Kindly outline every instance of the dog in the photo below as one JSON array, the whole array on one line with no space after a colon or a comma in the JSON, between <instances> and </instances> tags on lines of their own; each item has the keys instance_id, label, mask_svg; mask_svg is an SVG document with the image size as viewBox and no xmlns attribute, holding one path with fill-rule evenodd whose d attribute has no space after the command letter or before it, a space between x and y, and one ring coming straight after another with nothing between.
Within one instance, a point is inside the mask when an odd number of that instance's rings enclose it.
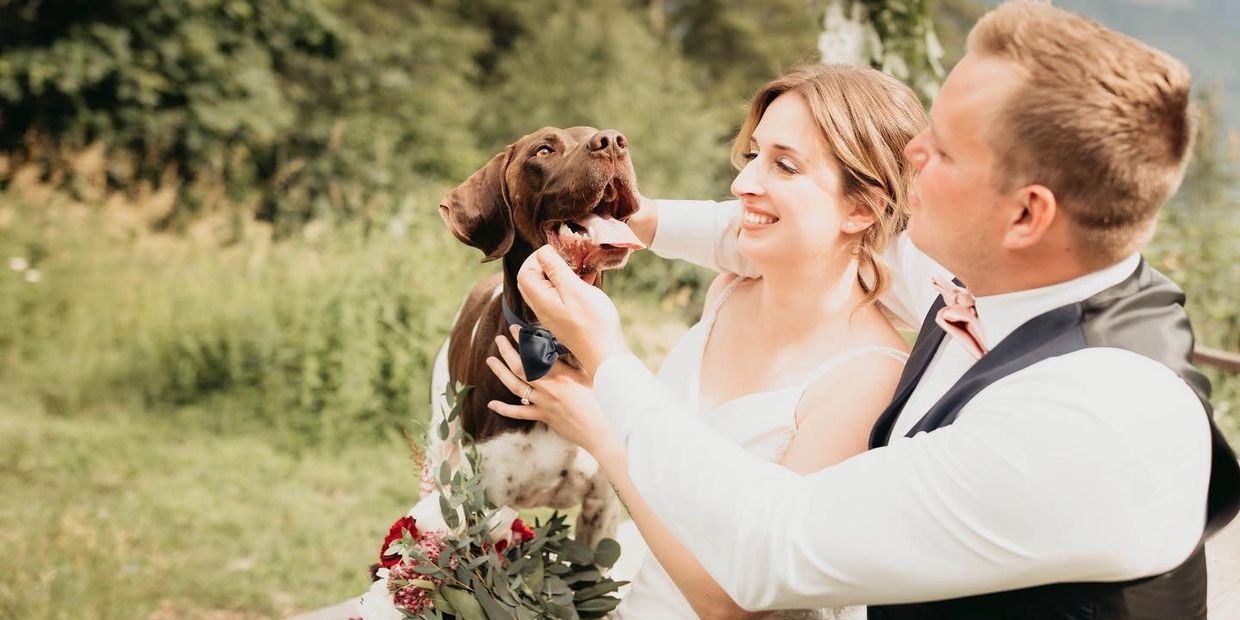
<instances>
[{"instance_id":1,"label":"dog","mask_svg":"<svg viewBox=\"0 0 1240 620\"><path fill-rule=\"evenodd\" d=\"M434 432L449 410L444 393L457 383L473 387L463 399L458 422L472 437L479 453L488 499L497 506L569 508L580 503L581 511L576 523L576 539L593 548L601 539L614 536L620 513L619 500L593 458L540 423L503 417L486 408L487 401L520 402L485 365L487 356L499 356L495 336L509 337L509 322L504 315L504 305L521 322L534 325L537 320L519 292L515 279L521 264L539 247L549 242L585 282L601 287L603 271L623 267L632 251L644 247L625 222L641 206L626 137L618 131L581 127L564 129L546 127L518 139L443 198L438 213L458 240L485 253L484 261L502 260L502 272L475 285L458 311L450 335L436 357L432 380L432 418L422 482L423 497L434 491L432 479L444 461L456 470L469 465ZM562 354L560 360L576 365L571 354Z\"/></svg>"}]
</instances>

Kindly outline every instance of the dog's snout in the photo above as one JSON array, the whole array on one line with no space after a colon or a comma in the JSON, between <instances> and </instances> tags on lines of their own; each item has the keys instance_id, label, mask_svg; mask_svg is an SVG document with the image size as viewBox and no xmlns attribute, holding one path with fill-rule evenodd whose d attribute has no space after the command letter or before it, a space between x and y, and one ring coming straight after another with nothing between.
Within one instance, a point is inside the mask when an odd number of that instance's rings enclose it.
<instances>
[{"instance_id":1,"label":"dog's snout","mask_svg":"<svg viewBox=\"0 0 1240 620\"><path fill-rule=\"evenodd\" d=\"M623 134L615 130L603 130L594 134L590 139L588 143L588 147L591 152L596 154L603 155L620 156L626 153L627 145L627 140Z\"/></svg>"}]
</instances>

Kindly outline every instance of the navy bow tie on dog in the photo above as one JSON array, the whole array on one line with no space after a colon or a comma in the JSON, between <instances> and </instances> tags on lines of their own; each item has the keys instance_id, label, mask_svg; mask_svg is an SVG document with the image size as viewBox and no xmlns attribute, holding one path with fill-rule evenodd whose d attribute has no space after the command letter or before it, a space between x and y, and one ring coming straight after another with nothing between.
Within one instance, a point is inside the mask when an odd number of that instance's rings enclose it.
<instances>
[{"instance_id":1,"label":"navy bow tie on dog","mask_svg":"<svg viewBox=\"0 0 1240 620\"><path fill-rule=\"evenodd\" d=\"M524 322L512 312L505 298L502 302L502 309L506 322L519 326L518 349L527 382L537 380L548 373L560 355L570 352L548 329Z\"/></svg>"}]
</instances>

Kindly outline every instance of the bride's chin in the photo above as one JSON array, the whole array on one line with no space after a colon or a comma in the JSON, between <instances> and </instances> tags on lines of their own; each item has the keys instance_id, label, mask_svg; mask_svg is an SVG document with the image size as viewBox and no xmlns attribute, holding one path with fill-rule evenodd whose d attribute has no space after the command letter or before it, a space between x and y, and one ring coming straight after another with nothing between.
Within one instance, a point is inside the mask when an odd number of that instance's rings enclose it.
<instances>
[{"instance_id":1,"label":"bride's chin","mask_svg":"<svg viewBox=\"0 0 1240 620\"><path fill-rule=\"evenodd\" d=\"M757 260L763 258L770 257L772 253L778 251L772 244L763 239L756 239L742 232L739 236L737 242L737 250L746 258L752 260Z\"/></svg>"}]
</instances>

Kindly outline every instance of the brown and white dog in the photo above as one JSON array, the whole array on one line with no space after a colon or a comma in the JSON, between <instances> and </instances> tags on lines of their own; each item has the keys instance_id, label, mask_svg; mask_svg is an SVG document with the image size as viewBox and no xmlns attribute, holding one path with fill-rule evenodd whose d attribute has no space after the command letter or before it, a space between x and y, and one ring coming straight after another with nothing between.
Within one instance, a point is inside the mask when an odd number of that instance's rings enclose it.
<instances>
[{"instance_id":1,"label":"brown and white dog","mask_svg":"<svg viewBox=\"0 0 1240 620\"><path fill-rule=\"evenodd\" d=\"M450 336L437 355L432 378L432 432L448 412L444 392L457 382L474 388L464 399L459 422L474 439L480 455L488 497L496 506L567 508L581 503L582 509L576 525L576 539L591 546L614 534L619 515L619 500L592 457L542 424L503 417L486 408L487 401L520 402L488 369L485 358L498 355L495 336L509 336L509 324L501 311L504 302L523 323L536 324L536 318L522 298L515 281L519 268L536 248L551 243L585 282L601 286L603 270L623 267L632 250L644 247L625 222L639 207L637 187L625 137L617 131L580 127L565 129L546 127L517 140L445 197L439 207L440 214L457 239L484 252L486 261L502 259L503 273L484 280L472 289L458 312ZM422 484L424 496L433 491L431 477L445 460L455 469L468 465L454 452L430 432ZM569 354L559 359L575 364Z\"/></svg>"}]
</instances>

